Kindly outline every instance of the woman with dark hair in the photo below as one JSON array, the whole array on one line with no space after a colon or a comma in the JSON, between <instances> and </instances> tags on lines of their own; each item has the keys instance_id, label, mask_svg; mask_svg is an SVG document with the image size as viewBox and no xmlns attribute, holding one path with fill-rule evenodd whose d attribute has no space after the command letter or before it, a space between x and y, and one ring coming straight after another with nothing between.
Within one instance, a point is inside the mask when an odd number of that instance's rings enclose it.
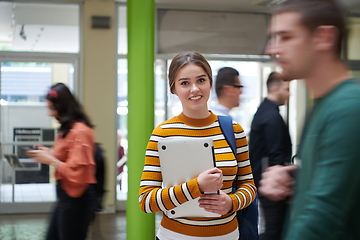
<instances>
[{"instance_id":1,"label":"woman with dark hair","mask_svg":"<svg viewBox=\"0 0 360 240\"><path fill-rule=\"evenodd\" d=\"M50 88L45 98L49 111L49 115L57 120L61 125L54 145L49 149L41 145L37 145L37 150L26 151L28 155L33 158L39 163L51 165L55 168L55 177L57 181L56 189L58 200L51 218L46 239L49 240L85 240L89 224L94 217L96 205L96 197L93 184L96 183L94 155L95 149L95 136L90 121L83 110L81 106L66 86L62 83L57 83Z\"/></svg>"},{"instance_id":2,"label":"woman with dark hair","mask_svg":"<svg viewBox=\"0 0 360 240\"><path fill-rule=\"evenodd\" d=\"M247 142L245 134L241 126L233 121L233 126L236 143L236 154L233 153L219 125L218 116L209 111L207 103L209 98L212 85L212 73L211 68L204 56L196 52L185 52L175 56L170 64L168 77L171 92L179 97L182 105L182 113L162 123L154 129L147 147L144 168L140 184L139 201L140 208L146 213L153 212L163 212L161 223L157 235L157 239L164 240L193 240L197 239L238 240L239 235L236 211L245 208L254 200L256 193L249 159ZM184 138L188 139L203 138L213 138L216 166L201 173L196 177L179 185L162 188L162 170L159 157L158 146L158 141L167 138ZM217 213L219 217L188 217L170 218L167 212L178 206L199 197L199 206L208 212ZM235 177L238 177L236 193L232 193L232 187ZM207 192L216 192L220 194L203 194Z\"/></svg>"}]
</instances>

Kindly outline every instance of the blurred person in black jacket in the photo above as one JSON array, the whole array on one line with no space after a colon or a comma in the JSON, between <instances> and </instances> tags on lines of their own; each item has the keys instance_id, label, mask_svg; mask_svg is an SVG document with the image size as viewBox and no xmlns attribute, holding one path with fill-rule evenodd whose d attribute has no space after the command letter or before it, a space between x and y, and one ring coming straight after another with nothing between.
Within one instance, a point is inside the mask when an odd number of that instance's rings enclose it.
<instances>
[{"instance_id":1,"label":"blurred person in black jacket","mask_svg":"<svg viewBox=\"0 0 360 240\"><path fill-rule=\"evenodd\" d=\"M249 151L255 184L258 188L262 173L268 166L279 165L287 165L291 159L291 150L292 146L288 128L279 112L279 106L284 104L288 101L289 95L289 83L282 80L279 73L273 72L268 76L267 85L268 92L267 96L260 105L254 116L251 126L249 147ZM263 211L265 223L265 231L260 236L259 240L280 240L282 229L288 204L285 200L277 202L272 201L259 194L260 205Z\"/></svg>"}]
</instances>

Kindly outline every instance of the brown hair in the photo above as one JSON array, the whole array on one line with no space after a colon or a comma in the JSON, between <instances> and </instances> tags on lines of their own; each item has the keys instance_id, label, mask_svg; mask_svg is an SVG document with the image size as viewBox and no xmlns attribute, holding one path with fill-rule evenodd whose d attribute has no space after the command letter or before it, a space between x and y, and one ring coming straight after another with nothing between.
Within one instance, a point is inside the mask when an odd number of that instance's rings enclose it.
<instances>
[{"instance_id":1,"label":"brown hair","mask_svg":"<svg viewBox=\"0 0 360 240\"><path fill-rule=\"evenodd\" d=\"M342 42L347 33L346 22L343 9L335 0L287 0L279 5L273 10L273 14L278 14L286 12L296 12L300 13L301 17L301 23L311 32L315 31L319 26L335 26L338 30L338 41L336 47L336 52L340 57Z\"/></svg>"},{"instance_id":2,"label":"brown hair","mask_svg":"<svg viewBox=\"0 0 360 240\"><path fill-rule=\"evenodd\" d=\"M82 122L88 126L92 128L93 126L90 121L90 120L83 109L81 105L65 84L61 83L55 83L50 89L45 97L45 99L53 103L53 105L58 115L57 119L61 125L59 130L63 139L68 134L72 127L75 122Z\"/></svg>"},{"instance_id":3,"label":"brown hair","mask_svg":"<svg viewBox=\"0 0 360 240\"><path fill-rule=\"evenodd\" d=\"M212 86L212 71L210 66L208 62L203 55L197 52L184 52L176 55L172 60L169 69L168 79L169 81L169 85L171 93L173 93L176 77L180 69L189 64L193 64L203 68L208 76L210 81L210 85Z\"/></svg>"}]
</instances>

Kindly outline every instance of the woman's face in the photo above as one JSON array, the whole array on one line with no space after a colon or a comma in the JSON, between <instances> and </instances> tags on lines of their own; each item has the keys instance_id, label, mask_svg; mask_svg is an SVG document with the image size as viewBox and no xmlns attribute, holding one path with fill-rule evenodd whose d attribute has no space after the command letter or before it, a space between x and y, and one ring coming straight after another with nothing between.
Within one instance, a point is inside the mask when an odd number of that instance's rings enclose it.
<instances>
[{"instance_id":1,"label":"woman's face","mask_svg":"<svg viewBox=\"0 0 360 240\"><path fill-rule=\"evenodd\" d=\"M58 113L54 106L52 102L46 99L45 100L45 101L49 110L49 116L52 117L53 117L58 120Z\"/></svg>"},{"instance_id":2,"label":"woman's face","mask_svg":"<svg viewBox=\"0 0 360 240\"><path fill-rule=\"evenodd\" d=\"M210 80L208 76L203 68L193 64L189 64L181 68L175 78L174 92L179 98L182 104L183 109L183 113L187 116L193 118L205 118L209 116L209 110L208 112L207 102L209 98L211 89Z\"/></svg>"}]
</instances>

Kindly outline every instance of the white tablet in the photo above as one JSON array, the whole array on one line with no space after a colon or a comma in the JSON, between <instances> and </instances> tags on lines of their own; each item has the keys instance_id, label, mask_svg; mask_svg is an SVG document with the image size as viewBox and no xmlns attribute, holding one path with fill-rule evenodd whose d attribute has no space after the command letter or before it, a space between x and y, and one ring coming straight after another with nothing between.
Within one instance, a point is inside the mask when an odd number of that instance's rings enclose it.
<instances>
[{"instance_id":1,"label":"white tablet","mask_svg":"<svg viewBox=\"0 0 360 240\"><path fill-rule=\"evenodd\" d=\"M160 160L163 182L163 187L167 187L179 185L196 177L201 173L216 166L215 163L213 142L212 138L201 138L179 137L174 138L166 138L158 142L158 149ZM221 215L205 211L203 208L199 207L198 199L191 200L165 213L169 218L188 217L218 217Z\"/></svg>"}]
</instances>

